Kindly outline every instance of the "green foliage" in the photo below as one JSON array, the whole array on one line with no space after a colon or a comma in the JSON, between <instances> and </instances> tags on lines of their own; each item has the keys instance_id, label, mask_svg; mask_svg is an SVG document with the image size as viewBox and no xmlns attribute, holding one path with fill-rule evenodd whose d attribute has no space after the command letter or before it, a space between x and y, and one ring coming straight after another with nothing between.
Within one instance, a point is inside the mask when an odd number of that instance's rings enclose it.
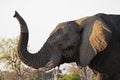
<instances>
[{"instance_id":1,"label":"green foliage","mask_svg":"<svg viewBox=\"0 0 120 80\"><path fill-rule=\"evenodd\" d=\"M77 74L68 74L70 75L65 74L61 76L58 80L80 80L80 76Z\"/></svg>"},{"instance_id":2,"label":"green foliage","mask_svg":"<svg viewBox=\"0 0 120 80\"><path fill-rule=\"evenodd\" d=\"M5 69L13 71L16 75L19 80L19 76L20 78L24 72L22 72L26 69L22 63L18 56L17 51L18 38L14 39L1 39L0 42L0 61L5 65L4 68L7 68Z\"/></svg>"},{"instance_id":3,"label":"green foliage","mask_svg":"<svg viewBox=\"0 0 120 80\"><path fill-rule=\"evenodd\" d=\"M97 80L95 76L94 78L91 79L93 80Z\"/></svg>"},{"instance_id":4,"label":"green foliage","mask_svg":"<svg viewBox=\"0 0 120 80\"><path fill-rule=\"evenodd\" d=\"M19 63L20 62L17 54L17 49L16 49L18 41L17 39L13 40L15 39L2 39L0 42L0 60L6 62L6 66L12 65L11 64L16 62Z\"/></svg>"}]
</instances>

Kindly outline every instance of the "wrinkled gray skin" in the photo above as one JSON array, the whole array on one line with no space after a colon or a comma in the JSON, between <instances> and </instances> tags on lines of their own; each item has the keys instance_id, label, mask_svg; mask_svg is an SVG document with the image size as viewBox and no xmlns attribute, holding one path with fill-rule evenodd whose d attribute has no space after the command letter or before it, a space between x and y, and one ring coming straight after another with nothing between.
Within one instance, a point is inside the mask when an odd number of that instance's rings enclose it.
<instances>
[{"instance_id":1,"label":"wrinkled gray skin","mask_svg":"<svg viewBox=\"0 0 120 80\"><path fill-rule=\"evenodd\" d=\"M40 70L41 71L46 71L51 69L61 64L66 62L68 63L72 62L76 62L79 66L83 66L83 67L88 65L91 69L96 72L98 80L120 80L119 74L120 72L120 16L118 15L112 15L102 14L97 14L93 16L87 17L80 19L72 21L60 23L52 32L46 42L43 46L37 53L33 54L32 54L27 50L28 36L29 33L28 28L25 21L23 19L16 11L14 17L16 17L18 20L20 24L21 31L20 36L18 47L18 53L21 60L27 65Z\"/></svg>"}]
</instances>

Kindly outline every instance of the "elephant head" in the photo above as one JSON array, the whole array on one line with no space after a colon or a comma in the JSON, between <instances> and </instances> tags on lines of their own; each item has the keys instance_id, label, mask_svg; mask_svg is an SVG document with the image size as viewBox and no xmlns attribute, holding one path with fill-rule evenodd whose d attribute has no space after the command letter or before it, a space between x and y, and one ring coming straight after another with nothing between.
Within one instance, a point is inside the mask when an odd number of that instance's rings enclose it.
<instances>
[{"instance_id":1,"label":"elephant head","mask_svg":"<svg viewBox=\"0 0 120 80\"><path fill-rule=\"evenodd\" d=\"M18 47L18 53L21 60L27 65L37 69L39 68L40 70L45 71L60 65L61 64L67 62L76 62L82 66L85 66L89 64L90 62L97 54L98 53L104 50L107 46L111 36L111 32L110 30L104 22L102 18L98 15L92 16L93 17L88 17L77 20L66 22L61 23L54 29L45 43L41 49L36 53L32 54L27 50L28 36L29 33L28 28L26 23L20 15L16 12L15 13L14 18L15 16L18 20L20 24L21 31L20 36Z\"/></svg>"}]
</instances>

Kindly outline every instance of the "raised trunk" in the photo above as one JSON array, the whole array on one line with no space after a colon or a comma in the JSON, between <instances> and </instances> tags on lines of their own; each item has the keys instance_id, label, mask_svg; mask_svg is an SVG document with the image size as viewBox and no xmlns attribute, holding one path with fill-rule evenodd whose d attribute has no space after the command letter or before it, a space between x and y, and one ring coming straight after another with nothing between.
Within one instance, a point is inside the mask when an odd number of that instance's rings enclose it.
<instances>
[{"instance_id":1,"label":"raised trunk","mask_svg":"<svg viewBox=\"0 0 120 80\"><path fill-rule=\"evenodd\" d=\"M36 53L32 54L27 50L27 46L28 42L29 33L26 22L25 22L21 16L16 12L15 13L14 17L16 17L20 24L20 27L21 31L20 36L18 47L18 53L20 58L23 62L29 66L30 66L37 69L38 68L44 67L47 63L49 60L49 59L50 55L48 53L46 49L46 45L43 45L45 46L41 48L41 50ZM49 56L49 57L46 57L46 55Z\"/></svg>"}]
</instances>

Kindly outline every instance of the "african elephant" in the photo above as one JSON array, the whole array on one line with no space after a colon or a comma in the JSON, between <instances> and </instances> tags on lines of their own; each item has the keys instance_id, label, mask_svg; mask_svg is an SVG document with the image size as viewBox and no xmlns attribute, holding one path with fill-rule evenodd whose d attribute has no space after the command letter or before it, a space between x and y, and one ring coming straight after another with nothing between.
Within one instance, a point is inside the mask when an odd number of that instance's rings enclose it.
<instances>
[{"instance_id":1,"label":"african elephant","mask_svg":"<svg viewBox=\"0 0 120 80\"><path fill-rule=\"evenodd\" d=\"M18 47L18 53L21 60L27 65L40 70L41 71L46 71L51 69L64 63L76 62L78 66L82 66L83 67L88 66L93 70L98 73L98 76L99 80L118 80L113 78L117 77L115 76L120 73L120 15L110 15L101 13L91 16L82 18L77 20L65 22L58 24L56 28L52 31L49 37L43 46L39 51L34 54L31 54L27 49L28 39L28 35L29 33L27 25L23 18L16 12L15 13L14 17L16 17L20 24L21 31L20 36Z\"/></svg>"}]
</instances>

